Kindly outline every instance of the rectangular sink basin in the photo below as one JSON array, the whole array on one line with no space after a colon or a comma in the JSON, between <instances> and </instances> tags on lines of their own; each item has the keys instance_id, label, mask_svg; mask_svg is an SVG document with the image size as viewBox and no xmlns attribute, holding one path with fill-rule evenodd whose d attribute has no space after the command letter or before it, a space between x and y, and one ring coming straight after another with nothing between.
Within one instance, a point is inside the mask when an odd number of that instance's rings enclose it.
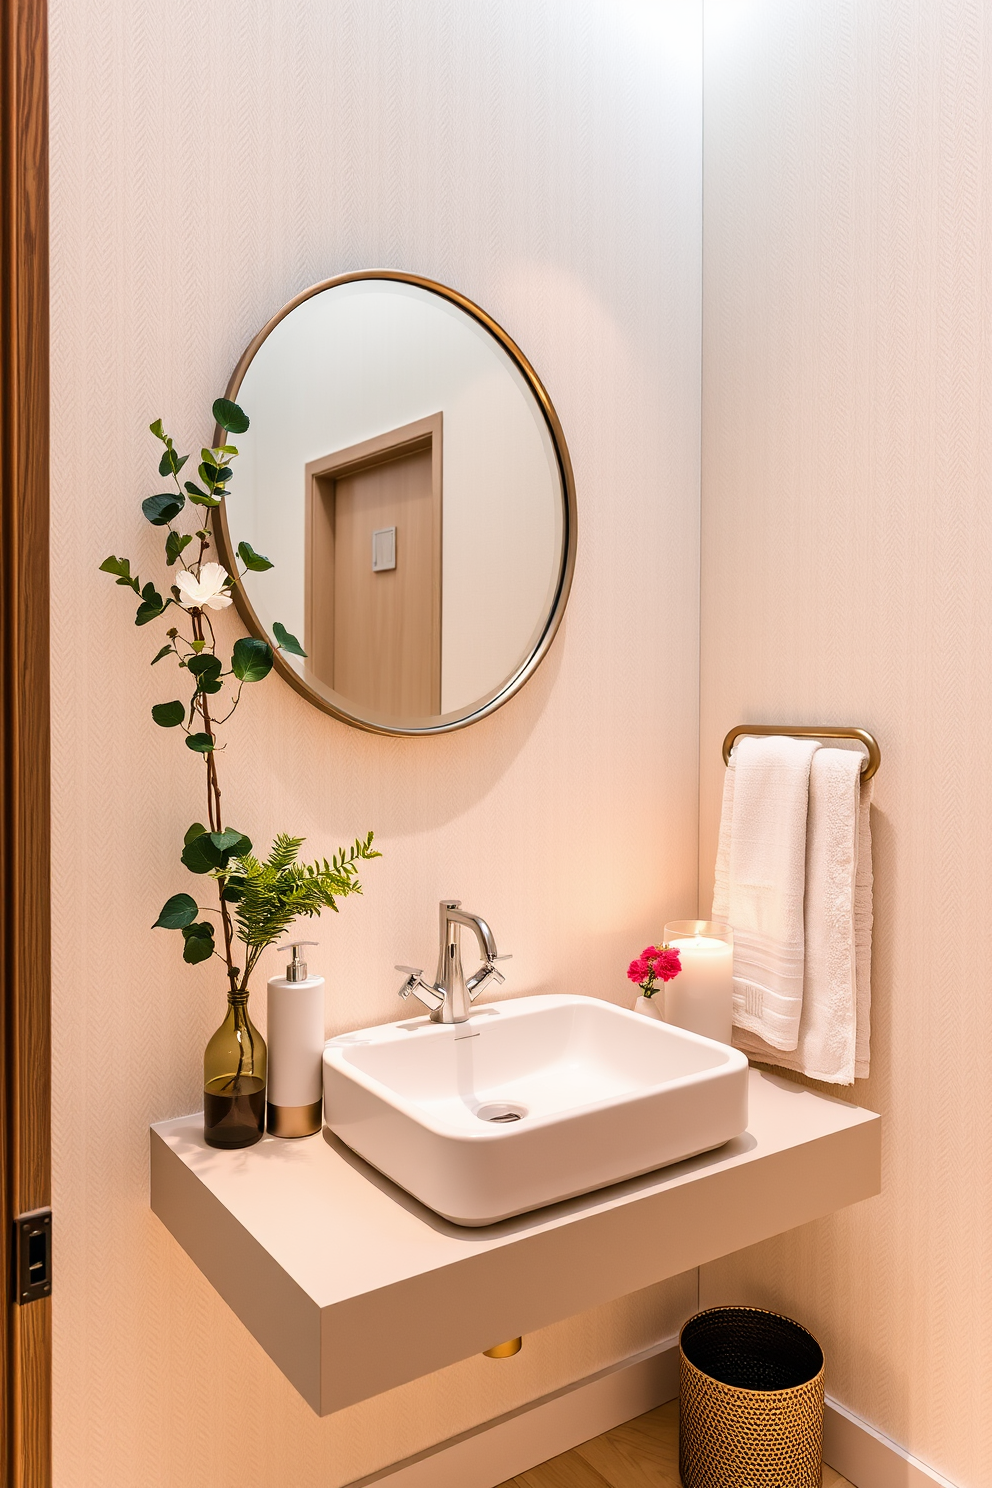
<instances>
[{"instance_id":1,"label":"rectangular sink basin","mask_svg":"<svg viewBox=\"0 0 992 1488\"><path fill-rule=\"evenodd\" d=\"M324 1052L324 1120L328 1128L366 1161L439 1214L460 1225L484 1225L633 1177L719 1146L746 1130L748 1062L740 1051L597 999L570 995L546 995L507 1000L477 1008L468 1022L457 1025L434 1024L426 1017L350 1033L329 1041Z\"/></svg>"}]
</instances>

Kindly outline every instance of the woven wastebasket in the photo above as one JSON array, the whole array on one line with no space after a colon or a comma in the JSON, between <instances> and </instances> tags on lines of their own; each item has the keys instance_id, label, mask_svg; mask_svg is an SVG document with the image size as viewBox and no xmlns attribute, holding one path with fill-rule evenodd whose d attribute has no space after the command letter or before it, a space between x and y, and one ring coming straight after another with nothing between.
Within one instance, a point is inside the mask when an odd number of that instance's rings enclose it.
<instances>
[{"instance_id":1,"label":"woven wastebasket","mask_svg":"<svg viewBox=\"0 0 992 1488\"><path fill-rule=\"evenodd\" d=\"M719 1307L700 1312L686 1323L680 1335L680 1475L684 1488L821 1488L824 1398L824 1363L822 1350L813 1335L792 1320L766 1311L743 1307Z\"/></svg>"}]
</instances>

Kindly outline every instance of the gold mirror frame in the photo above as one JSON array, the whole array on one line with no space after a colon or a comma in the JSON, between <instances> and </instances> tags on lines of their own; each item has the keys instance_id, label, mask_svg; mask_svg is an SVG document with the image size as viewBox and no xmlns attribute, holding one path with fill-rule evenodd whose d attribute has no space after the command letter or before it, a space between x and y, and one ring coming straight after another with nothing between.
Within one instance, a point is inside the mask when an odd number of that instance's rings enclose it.
<instances>
[{"instance_id":1,"label":"gold mirror frame","mask_svg":"<svg viewBox=\"0 0 992 1488\"><path fill-rule=\"evenodd\" d=\"M435 294L464 311L494 337L522 374L543 414L555 453L564 501L562 553L557 585L548 616L533 648L507 681L466 709L399 727L387 717L356 713L344 696L332 692L328 698L315 690L274 649L274 669L302 696L323 711L345 723L369 732L397 736L426 736L459 730L490 714L507 702L531 677L548 652L563 615L572 582L577 546L577 514L573 473L563 431L547 391L525 355L508 334L485 311L457 291L422 276L391 270L368 270L335 276L311 286L282 307L252 339L238 362L224 396L235 402L245 374L261 345L280 322L306 300L329 289L356 281L383 280L412 285ZM211 515L220 560L229 573L237 573L236 556L223 503ZM258 618L241 584L233 589L236 607L251 635L270 643L271 639ZM215 446L226 442L228 435L217 426L214 435Z\"/></svg>"}]
</instances>

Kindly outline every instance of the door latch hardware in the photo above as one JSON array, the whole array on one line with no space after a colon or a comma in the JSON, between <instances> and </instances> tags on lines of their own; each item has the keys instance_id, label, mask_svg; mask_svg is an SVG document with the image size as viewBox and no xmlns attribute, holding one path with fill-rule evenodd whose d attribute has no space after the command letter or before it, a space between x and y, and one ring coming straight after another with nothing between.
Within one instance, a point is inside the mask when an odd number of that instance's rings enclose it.
<instances>
[{"instance_id":1,"label":"door latch hardware","mask_svg":"<svg viewBox=\"0 0 992 1488\"><path fill-rule=\"evenodd\" d=\"M41 1208L18 1216L14 1219L16 1301L22 1305L52 1294L52 1212L50 1208Z\"/></svg>"}]
</instances>

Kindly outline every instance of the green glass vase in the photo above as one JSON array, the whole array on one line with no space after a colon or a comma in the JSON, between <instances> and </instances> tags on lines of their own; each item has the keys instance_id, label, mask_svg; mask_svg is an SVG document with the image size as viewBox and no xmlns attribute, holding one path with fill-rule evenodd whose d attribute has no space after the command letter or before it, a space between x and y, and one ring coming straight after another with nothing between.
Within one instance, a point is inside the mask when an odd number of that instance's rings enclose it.
<instances>
[{"instance_id":1,"label":"green glass vase","mask_svg":"<svg viewBox=\"0 0 992 1488\"><path fill-rule=\"evenodd\" d=\"M204 1056L204 1138L207 1144L219 1148L243 1148L261 1140L265 1127L267 1050L264 1039L252 1023L248 1011L248 993L229 993L227 1016L207 1044Z\"/></svg>"}]
</instances>

